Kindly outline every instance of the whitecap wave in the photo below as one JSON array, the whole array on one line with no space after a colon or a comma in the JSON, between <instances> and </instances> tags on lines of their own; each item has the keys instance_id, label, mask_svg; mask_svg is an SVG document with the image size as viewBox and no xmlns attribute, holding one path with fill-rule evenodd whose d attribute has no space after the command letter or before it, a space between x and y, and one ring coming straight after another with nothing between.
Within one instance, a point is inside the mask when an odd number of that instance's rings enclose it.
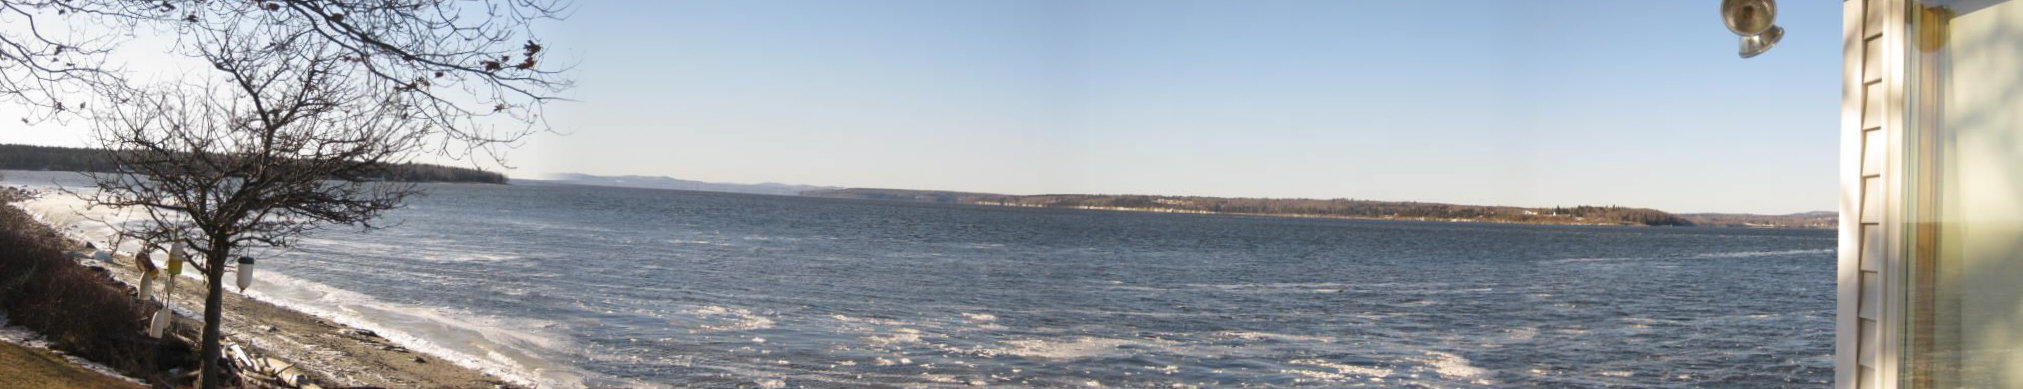
<instances>
[{"instance_id":1,"label":"whitecap wave","mask_svg":"<svg viewBox=\"0 0 2023 389\"><path fill-rule=\"evenodd\" d=\"M1474 383L1485 385L1493 384L1486 379L1490 372L1486 369L1471 365L1471 361L1458 355L1450 353L1434 351L1427 351L1426 355L1431 358L1427 362L1433 369L1435 373L1449 379L1460 380L1470 380Z\"/></svg>"},{"instance_id":2,"label":"whitecap wave","mask_svg":"<svg viewBox=\"0 0 2023 389\"><path fill-rule=\"evenodd\" d=\"M728 307L713 305L701 307L688 312L703 322L694 326L697 330L712 332L747 331L767 329L774 327L774 323L772 319L744 308Z\"/></svg>"},{"instance_id":3,"label":"whitecap wave","mask_svg":"<svg viewBox=\"0 0 2023 389\"><path fill-rule=\"evenodd\" d=\"M1000 342L1005 346L997 350L999 354L1039 359L1062 360L1078 360L1126 356L1132 353L1126 346L1143 344L1143 341L1092 337L1079 337L1063 340L1033 339L1012 340Z\"/></svg>"}]
</instances>

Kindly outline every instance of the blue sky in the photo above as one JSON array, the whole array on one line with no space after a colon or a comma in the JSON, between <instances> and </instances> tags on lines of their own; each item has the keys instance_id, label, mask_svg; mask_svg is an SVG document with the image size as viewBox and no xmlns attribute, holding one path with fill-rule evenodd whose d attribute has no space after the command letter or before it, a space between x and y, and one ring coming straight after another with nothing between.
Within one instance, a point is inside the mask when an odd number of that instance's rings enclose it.
<instances>
[{"instance_id":1,"label":"blue sky","mask_svg":"<svg viewBox=\"0 0 2023 389\"><path fill-rule=\"evenodd\" d=\"M1735 56L1736 38L1721 25L1716 1L723 1L587 2L553 34L561 51L576 58L580 102L557 107L555 123L568 135L538 137L515 157L524 175L551 172L663 175L706 180L1026 193L1128 193L1381 199L1517 205L1616 204L1682 211L1790 212L1833 209L1836 171L1840 11L1837 2L1783 1L1779 23L1788 29L1786 40L1768 54L1746 61Z\"/></svg>"},{"instance_id":2,"label":"blue sky","mask_svg":"<svg viewBox=\"0 0 2023 389\"><path fill-rule=\"evenodd\" d=\"M516 177L558 173L662 175L701 180L1020 193L1109 193L1378 199L1521 205L1619 204L1689 212L1792 212L1834 209L1839 89L1839 2L1784 1L1778 22L1789 32L1777 49L1751 60L1736 58L1736 38L1722 27L1715 1L1048 1L1044 0L730 1L580 1L572 18L544 29L557 60L575 63L573 100L550 109L558 134L541 134L511 155Z\"/></svg>"}]
</instances>

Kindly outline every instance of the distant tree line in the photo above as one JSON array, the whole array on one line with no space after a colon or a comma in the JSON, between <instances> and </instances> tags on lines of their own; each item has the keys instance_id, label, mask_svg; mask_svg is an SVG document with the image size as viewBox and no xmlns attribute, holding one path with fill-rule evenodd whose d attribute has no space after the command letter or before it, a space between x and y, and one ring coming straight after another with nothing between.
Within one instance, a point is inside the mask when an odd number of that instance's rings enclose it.
<instances>
[{"instance_id":1,"label":"distant tree line","mask_svg":"<svg viewBox=\"0 0 2023 389\"><path fill-rule=\"evenodd\" d=\"M393 181L414 182L444 182L506 184L508 179L501 173L471 169L428 164L405 163L392 166L385 170L384 179Z\"/></svg>"},{"instance_id":2,"label":"distant tree line","mask_svg":"<svg viewBox=\"0 0 2023 389\"><path fill-rule=\"evenodd\" d=\"M1681 215L1697 225L1706 226L1759 228L1811 228L1828 229L1837 228L1839 215L1835 212L1807 212L1801 213L1778 215L1734 214L1724 214L1710 213Z\"/></svg>"},{"instance_id":3,"label":"distant tree line","mask_svg":"<svg viewBox=\"0 0 2023 389\"><path fill-rule=\"evenodd\" d=\"M1288 216L1426 220L1455 220L1555 224L1600 224L1666 226L1689 226L1695 223L1676 215L1653 209L1612 206L1585 206L1540 208L1464 205L1417 202L1400 202L1345 199L1292 199L1127 195L1038 195L1020 196L980 193L855 188L804 192L803 196L1057 208L1083 208Z\"/></svg>"},{"instance_id":4,"label":"distant tree line","mask_svg":"<svg viewBox=\"0 0 2023 389\"><path fill-rule=\"evenodd\" d=\"M115 164L106 150L98 149L0 144L0 170L63 171L92 172L118 172L122 170ZM372 178L390 181L417 182L445 182L504 184L508 181L504 174L474 169L415 163L406 163L388 166Z\"/></svg>"}]
</instances>

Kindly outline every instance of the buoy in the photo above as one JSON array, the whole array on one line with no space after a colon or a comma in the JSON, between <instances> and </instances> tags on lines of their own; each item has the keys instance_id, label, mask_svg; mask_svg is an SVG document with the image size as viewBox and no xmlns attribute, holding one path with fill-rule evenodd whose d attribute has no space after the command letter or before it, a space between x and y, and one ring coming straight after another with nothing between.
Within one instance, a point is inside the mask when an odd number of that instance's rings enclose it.
<instances>
[{"instance_id":1,"label":"buoy","mask_svg":"<svg viewBox=\"0 0 2023 389\"><path fill-rule=\"evenodd\" d=\"M152 289L154 280L159 272L152 261L152 255L153 249L145 245L143 245L140 251L132 257L135 263L135 266L141 275L141 279L136 292L137 296L144 301L151 302L155 301Z\"/></svg>"},{"instance_id":2,"label":"buoy","mask_svg":"<svg viewBox=\"0 0 2023 389\"><path fill-rule=\"evenodd\" d=\"M149 271L147 272L143 272L139 286L136 293L145 301L151 302L156 300L152 291L152 286L155 276L154 272Z\"/></svg>"},{"instance_id":3,"label":"buoy","mask_svg":"<svg viewBox=\"0 0 2023 389\"><path fill-rule=\"evenodd\" d=\"M169 322L170 309L165 304L164 307L156 312L148 329L148 336L155 338L161 338Z\"/></svg>"},{"instance_id":4,"label":"buoy","mask_svg":"<svg viewBox=\"0 0 2023 389\"><path fill-rule=\"evenodd\" d=\"M238 259L237 284L242 292L251 285L253 278L255 259L249 257L242 257Z\"/></svg>"},{"instance_id":5,"label":"buoy","mask_svg":"<svg viewBox=\"0 0 2023 389\"><path fill-rule=\"evenodd\" d=\"M178 242L172 245L168 255L168 262L166 272L165 285L161 300L165 308L172 300L172 294L175 286L176 280L181 272L183 258L184 256L182 244Z\"/></svg>"},{"instance_id":6,"label":"buoy","mask_svg":"<svg viewBox=\"0 0 2023 389\"><path fill-rule=\"evenodd\" d=\"M179 242L172 245L169 254L168 273L171 277L180 275L182 267L182 263L185 259L185 255L183 245Z\"/></svg>"}]
</instances>

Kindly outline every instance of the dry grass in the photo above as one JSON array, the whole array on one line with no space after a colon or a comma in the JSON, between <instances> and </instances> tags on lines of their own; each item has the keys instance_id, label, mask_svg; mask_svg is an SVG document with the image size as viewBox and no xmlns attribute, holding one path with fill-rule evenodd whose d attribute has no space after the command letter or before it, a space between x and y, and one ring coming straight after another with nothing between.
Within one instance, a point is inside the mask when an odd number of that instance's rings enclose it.
<instances>
[{"instance_id":1,"label":"dry grass","mask_svg":"<svg viewBox=\"0 0 2023 389\"><path fill-rule=\"evenodd\" d=\"M142 387L134 384L77 367L59 357L46 352L6 343L0 343L0 378L0 389L15 388L94 388L117 389L138 389Z\"/></svg>"}]
</instances>

